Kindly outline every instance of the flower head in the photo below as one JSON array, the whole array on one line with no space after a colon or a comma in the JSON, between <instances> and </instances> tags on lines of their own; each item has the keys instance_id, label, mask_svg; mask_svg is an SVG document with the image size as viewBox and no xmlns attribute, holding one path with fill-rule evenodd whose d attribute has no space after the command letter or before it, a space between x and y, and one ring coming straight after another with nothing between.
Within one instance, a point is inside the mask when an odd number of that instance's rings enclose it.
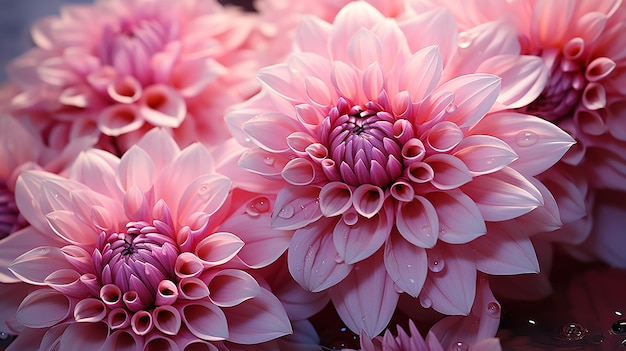
<instances>
[{"instance_id":1,"label":"flower head","mask_svg":"<svg viewBox=\"0 0 626 351\"><path fill-rule=\"evenodd\" d=\"M248 149L238 164L249 171L282 182L272 217L275 228L296 230L288 253L289 269L295 280L310 291L328 290L341 317L353 331L376 335L387 325L401 290L447 314L467 314L474 299L476 268L490 273L511 274L536 270L536 260L528 237L510 236L502 226L486 225L519 217L543 205L543 187L533 176L552 166L572 144L572 139L550 123L534 116L504 112L487 114L499 96L500 78L487 74L469 74L442 81L443 61L439 48L424 38L430 33L414 33L414 24L387 18L366 2L353 2L342 9L332 24L311 17L300 23L294 43L299 50L284 63L260 70L263 93L230 111L226 118L235 135ZM447 21L438 22L443 29Z\"/></svg>"},{"instance_id":2,"label":"flower head","mask_svg":"<svg viewBox=\"0 0 626 351\"><path fill-rule=\"evenodd\" d=\"M201 139L205 144L219 143L229 136L222 119L224 107L256 93L258 86L254 80L255 60L247 60L254 50L248 36L254 26L255 16L230 7L226 8L216 1L175 1L107 0L88 5L69 5L62 8L60 16L44 18L33 27L32 34L36 47L14 60L7 69L12 87L10 110L32 121L39 129L48 145L62 149L67 142L81 135L93 135L99 138L99 147L121 154L152 127L171 128L176 139L183 147Z\"/></svg>"},{"instance_id":3,"label":"flower head","mask_svg":"<svg viewBox=\"0 0 626 351\"><path fill-rule=\"evenodd\" d=\"M108 350L128 347L142 349L183 349L192 344L214 350L232 345L263 343L289 333L291 329L287 316L279 300L245 270L263 267L277 259L286 249L290 233L269 228L271 199L249 195L232 197L230 179L214 172L213 160L205 147L198 143L181 150L165 131L155 129L147 134L120 159L106 152L94 149L81 154L69 170L67 179L42 171L25 171L17 181L16 192L17 205L31 225L1 243L3 261L13 261L9 267L12 277L3 277L4 283L23 282L26 287L36 287L19 305L14 318L23 326L45 331L28 337L45 345L99 345ZM264 207L250 216L247 209L262 202Z\"/></svg>"}]
</instances>

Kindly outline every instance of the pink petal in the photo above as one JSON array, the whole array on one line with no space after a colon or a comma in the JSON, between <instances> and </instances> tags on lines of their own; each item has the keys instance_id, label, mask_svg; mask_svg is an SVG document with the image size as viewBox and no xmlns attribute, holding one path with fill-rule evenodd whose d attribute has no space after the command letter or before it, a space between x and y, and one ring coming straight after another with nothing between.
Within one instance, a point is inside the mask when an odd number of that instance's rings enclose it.
<instances>
[{"instance_id":1,"label":"pink petal","mask_svg":"<svg viewBox=\"0 0 626 351\"><path fill-rule=\"evenodd\" d=\"M71 303L69 299L64 295L51 289L39 289L29 294L22 302L17 310L15 318L22 324L28 327L35 328L39 328L50 327L64 320L70 313Z\"/></svg>"},{"instance_id":2,"label":"pink petal","mask_svg":"<svg viewBox=\"0 0 626 351\"><path fill-rule=\"evenodd\" d=\"M202 59L188 60L180 64L175 66L172 72L172 85L180 91L180 95L185 98L191 98L198 95L210 84L228 72L228 69L215 60L207 57Z\"/></svg>"},{"instance_id":3,"label":"pink petal","mask_svg":"<svg viewBox=\"0 0 626 351\"><path fill-rule=\"evenodd\" d=\"M98 232L93 228L87 225L78 219L74 213L70 211L59 210L47 214L46 217L52 230L61 238L73 244L80 245L91 245L96 243L98 238Z\"/></svg>"},{"instance_id":4,"label":"pink petal","mask_svg":"<svg viewBox=\"0 0 626 351\"><path fill-rule=\"evenodd\" d=\"M456 39L458 34L458 30L456 22L450 11L444 8L439 8L421 13L400 22L400 26L406 37L411 53L432 45L438 45L440 49L443 62L447 62L456 50L457 44ZM413 35L416 33L429 33L429 35Z\"/></svg>"},{"instance_id":5,"label":"pink petal","mask_svg":"<svg viewBox=\"0 0 626 351\"><path fill-rule=\"evenodd\" d=\"M325 82L320 79L315 77L310 76L305 78L305 91L308 98L311 103L320 107L325 107L329 106L333 97L330 90L328 86Z\"/></svg>"},{"instance_id":6,"label":"pink petal","mask_svg":"<svg viewBox=\"0 0 626 351\"><path fill-rule=\"evenodd\" d=\"M362 184L355 189L352 195L352 202L355 210L361 215L367 218L371 218L379 212L385 201L385 195L383 191L380 187L369 184Z\"/></svg>"},{"instance_id":7,"label":"pink petal","mask_svg":"<svg viewBox=\"0 0 626 351\"><path fill-rule=\"evenodd\" d=\"M86 322L91 323L98 322L102 320L106 317L108 311L105 305L101 300L93 298L88 298L79 301L74 308L74 319L78 322Z\"/></svg>"},{"instance_id":8,"label":"pink petal","mask_svg":"<svg viewBox=\"0 0 626 351\"><path fill-rule=\"evenodd\" d=\"M321 211L325 217L331 217L340 215L350 208L352 205L352 192L349 186L342 182L330 182L322 188L319 195Z\"/></svg>"},{"instance_id":9,"label":"pink petal","mask_svg":"<svg viewBox=\"0 0 626 351\"><path fill-rule=\"evenodd\" d=\"M96 149L92 149L78 155L70 170L69 178L77 181L102 194L108 194L117 197L121 197L121 192L116 183L115 178L115 171L119 164L119 158L107 152Z\"/></svg>"},{"instance_id":10,"label":"pink petal","mask_svg":"<svg viewBox=\"0 0 626 351\"><path fill-rule=\"evenodd\" d=\"M453 111L446 116L446 120L453 122L461 128L471 127L481 120L490 109L498 97L500 90L501 79L495 75L475 73L461 76L450 80L444 83L434 91L449 91L454 93L454 103L456 107Z\"/></svg>"},{"instance_id":11,"label":"pink petal","mask_svg":"<svg viewBox=\"0 0 626 351\"><path fill-rule=\"evenodd\" d=\"M380 62L383 49L382 44L374 33L369 30L361 27L351 38L347 48L347 55L349 60L356 68L364 70L371 64L375 62Z\"/></svg>"},{"instance_id":12,"label":"pink petal","mask_svg":"<svg viewBox=\"0 0 626 351\"><path fill-rule=\"evenodd\" d=\"M288 264L289 270L294 279L305 289L309 291L318 292L326 289L336 284L347 276L352 269L352 265L343 263L335 247L331 233L338 220L322 218L301 229L295 231L288 253Z\"/></svg>"},{"instance_id":13,"label":"pink petal","mask_svg":"<svg viewBox=\"0 0 626 351\"><path fill-rule=\"evenodd\" d=\"M156 84L146 88L142 97L138 113L142 118L154 126L176 128L180 126L187 114L187 109L185 101L175 89L166 85Z\"/></svg>"},{"instance_id":14,"label":"pink petal","mask_svg":"<svg viewBox=\"0 0 626 351\"><path fill-rule=\"evenodd\" d=\"M303 158L294 158L287 163L283 169L281 173L282 177L289 183L293 185L307 185L313 182L316 176L316 173L314 168L310 161Z\"/></svg>"},{"instance_id":15,"label":"pink petal","mask_svg":"<svg viewBox=\"0 0 626 351\"><path fill-rule=\"evenodd\" d=\"M194 213L201 212L211 216L220 209L226 201L231 189L231 180L221 175L211 175L202 176L193 181L184 191L180 199L177 210L178 214L178 221L185 224L189 223L189 219Z\"/></svg>"},{"instance_id":16,"label":"pink petal","mask_svg":"<svg viewBox=\"0 0 626 351\"><path fill-rule=\"evenodd\" d=\"M145 151L150 157L155 167L155 171L159 173L180 153L180 149L172 137L165 129L159 128L153 128L145 134L142 137L136 144Z\"/></svg>"},{"instance_id":17,"label":"pink petal","mask_svg":"<svg viewBox=\"0 0 626 351\"><path fill-rule=\"evenodd\" d=\"M400 234L410 243L418 247L427 248L433 247L436 243L439 231L439 220L435 209L431 203L425 198L417 195L411 202L399 204L397 209L396 218L396 226Z\"/></svg>"},{"instance_id":18,"label":"pink petal","mask_svg":"<svg viewBox=\"0 0 626 351\"><path fill-rule=\"evenodd\" d=\"M159 306L170 305L176 301L178 297L178 291L175 283L168 279L165 279L161 281L157 287L157 291L155 305ZM155 323L157 323L156 316L155 317Z\"/></svg>"},{"instance_id":19,"label":"pink petal","mask_svg":"<svg viewBox=\"0 0 626 351\"><path fill-rule=\"evenodd\" d=\"M105 343L103 344L102 349L116 350L123 351L140 351L143 341L141 337L136 335L131 331L123 330L116 330L109 335L106 339Z\"/></svg>"},{"instance_id":20,"label":"pink petal","mask_svg":"<svg viewBox=\"0 0 626 351\"><path fill-rule=\"evenodd\" d=\"M554 2L540 0L533 7L530 31L532 41L542 44L542 46L547 47L558 45L563 39L570 28L570 24L575 23L572 19L575 7L572 3L564 6L557 6Z\"/></svg>"},{"instance_id":21,"label":"pink petal","mask_svg":"<svg viewBox=\"0 0 626 351\"><path fill-rule=\"evenodd\" d=\"M60 339L59 349L75 351L88 350L99 350L105 342L109 334L108 326L104 323L72 323L66 329Z\"/></svg>"},{"instance_id":22,"label":"pink petal","mask_svg":"<svg viewBox=\"0 0 626 351\"><path fill-rule=\"evenodd\" d=\"M439 268L437 272L431 270L428 275L420 296L420 300L427 300L436 311L448 315L468 315L473 304L476 291L476 268L470 251L463 246L440 244L436 247L426 252L429 258L433 256L437 258Z\"/></svg>"},{"instance_id":23,"label":"pink petal","mask_svg":"<svg viewBox=\"0 0 626 351\"><path fill-rule=\"evenodd\" d=\"M288 318L281 303L272 293L261 287L259 295L238 305L225 309L229 325L229 341L241 344L255 344L264 342L278 338L293 332Z\"/></svg>"},{"instance_id":24,"label":"pink petal","mask_svg":"<svg viewBox=\"0 0 626 351\"><path fill-rule=\"evenodd\" d=\"M512 162L517 159L517 155L511 147L500 139L487 135L472 135L463 139L454 150L453 155L461 160L468 168L473 176L481 175L495 172L503 168Z\"/></svg>"},{"instance_id":25,"label":"pink petal","mask_svg":"<svg viewBox=\"0 0 626 351\"><path fill-rule=\"evenodd\" d=\"M178 282L178 286L179 294L182 299L190 301L195 300L203 300L209 296L210 294L207 284L204 281L194 277L184 277Z\"/></svg>"},{"instance_id":26,"label":"pink petal","mask_svg":"<svg viewBox=\"0 0 626 351\"><path fill-rule=\"evenodd\" d=\"M331 77L332 84L340 95L350 99L355 99L358 95L358 76L354 68L347 64L341 61L334 61L332 66Z\"/></svg>"},{"instance_id":27,"label":"pink petal","mask_svg":"<svg viewBox=\"0 0 626 351\"><path fill-rule=\"evenodd\" d=\"M382 254L378 254L367 260L356 264L350 275L330 290L329 294L338 313L344 323L355 333L363 332L369 336L378 335L388 324L398 302L399 294L395 291L393 281L386 271L383 262Z\"/></svg>"},{"instance_id":28,"label":"pink petal","mask_svg":"<svg viewBox=\"0 0 626 351\"><path fill-rule=\"evenodd\" d=\"M423 161L433 168L434 176L431 182L432 185L441 190L448 190L457 188L467 183L472 181L472 176L466 165L459 159L452 155L440 153L430 156Z\"/></svg>"},{"instance_id":29,"label":"pink petal","mask_svg":"<svg viewBox=\"0 0 626 351\"><path fill-rule=\"evenodd\" d=\"M155 174L154 165L149 155L142 149L136 146L132 147L121 157L119 166L117 169L116 177L119 187L124 190L128 190L133 186L137 186L145 193L149 191L152 188L155 181Z\"/></svg>"},{"instance_id":30,"label":"pink petal","mask_svg":"<svg viewBox=\"0 0 626 351\"><path fill-rule=\"evenodd\" d=\"M0 132L2 147L5 151L0 154L0 177L7 181L11 175L18 167L27 162L32 161L37 161L41 150L37 145L37 141L31 133L14 118L8 115L4 114L0 116ZM27 145L30 147L19 147L19 145Z\"/></svg>"},{"instance_id":31,"label":"pink petal","mask_svg":"<svg viewBox=\"0 0 626 351\"><path fill-rule=\"evenodd\" d=\"M481 72L493 74L502 78L502 87L497 101L509 108L518 108L523 107L535 101L543 91L546 85L548 79L549 73L544 62L540 57L530 56L522 56L515 54L510 55L500 55L487 59L477 68L477 72Z\"/></svg>"},{"instance_id":32,"label":"pink petal","mask_svg":"<svg viewBox=\"0 0 626 351\"><path fill-rule=\"evenodd\" d=\"M314 221L318 220L322 215L319 203L319 199L320 189L312 186L301 187L297 186L286 186L278 194L272 215L272 225L275 229L290 230L301 228Z\"/></svg>"},{"instance_id":33,"label":"pink petal","mask_svg":"<svg viewBox=\"0 0 626 351\"><path fill-rule=\"evenodd\" d=\"M479 124L472 129L471 134L479 134L492 135L508 144L518 155L518 159L510 165L518 171L530 175L536 175L546 170L559 160L574 142L570 136L552 123L537 117L508 112L493 113L483 119Z\"/></svg>"},{"instance_id":34,"label":"pink petal","mask_svg":"<svg viewBox=\"0 0 626 351\"><path fill-rule=\"evenodd\" d=\"M338 221L333 231L333 241L336 249L342 259L348 264L352 264L367 258L373 254L383 245L390 233L393 225L393 217L391 205L387 205L383 210L379 212L371 218L359 217L357 222L348 224L342 220Z\"/></svg>"},{"instance_id":35,"label":"pink petal","mask_svg":"<svg viewBox=\"0 0 626 351\"><path fill-rule=\"evenodd\" d=\"M443 63L438 46L429 46L414 53L405 63L399 73L398 88L399 91L408 91L413 102L420 101L432 91L439 82L443 68Z\"/></svg>"},{"instance_id":36,"label":"pink petal","mask_svg":"<svg viewBox=\"0 0 626 351\"><path fill-rule=\"evenodd\" d=\"M278 153L288 151L290 146L287 143L287 139L293 132L301 130L297 121L281 113L264 113L253 118L243 124L242 128L248 137L260 147L268 151Z\"/></svg>"},{"instance_id":37,"label":"pink petal","mask_svg":"<svg viewBox=\"0 0 626 351\"><path fill-rule=\"evenodd\" d=\"M418 297L420 293L426 277L428 264L425 250L406 241L402 237L392 233L385 244L384 257L384 261L387 272L399 289L414 297Z\"/></svg>"},{"instance_id":38,"label":"pink petal","mask_svg":"<svg viewBox=\"0 0 626 351\"><path fill-rule=\"evenodd\" d=\"M426 137L427 145L434 150L441 153L449 151L456 147L463 139L463 133L455 123L444 121L433 126L428 132Z\"/></svg>"},{"instance_id":39,"label":"pink petal","mask_svg":"<svg viewBox=\"0 0 626 351\"><path fill-rule=\"evenodd\" d=\"M425 196L435 209L439 220L439 228L438 239L451 244L463 244L469 242L486 233L486 229L485 222L481 214L479 209L471 198L459 191L450 191L446 192L433 192L429 193Z\"/></svg>"},{"instance_id":40,"label":"pink petal","mask_svg":"<svg viewBox=\"0 0 626 351\"><path fill-rule=\"evenodd\" d=\"M383 21L384 16L370 4L364 2L360 3L351 3L343 7L336 15L330 35L328 43L329 52L333 55L334 60L348 61L349 46L353 35L363 28L369 29L379 22Z\"/></svg>"},{"instance_id":41,"label":"pink petal","mask_svg":"<svg viewBox=\"0 0 626 351\"><path fill-rule=\"evenodd\" d=\"M249 172L261 175L267 178L274 179L280 179L280 175L283 169L290 159L284 156L268 152L260 148L252 148L243 153L237 165L247 171L246 176Z\"/></svg>"},{"instance_id":42,"label":"pink petal","mask_svg":"<svg viewBox=\"0 0 626 351\"><path fill-rule=\"evenodd\" d=\"M134 77L130 76L125 76L121 77L118 77L112 80L107 86L107 91L108 95L114 102L122 104L132 104L140 98L142 94L142 88L141 83L137 81Z\"/></svg>"},{"instance_id":43,"label":"pink petal","mask_svg":"<svg viewBox=\"0 0 626 351\"><path fill-rule=\"evenodd\" d=\"M167 335L176 335L179 331L182 324L182 319L180 314L178 310L172 306L166 305L164 306L160 306L154 309L153 313L152 311L154 325L158 330Z\"/></svg>"},{"instance_id":44,"label":"pink petal","mask_svg":"<svg viewBox=\"0 0 626 351\"><path fill-rule=\"evenodd\" d=\"M39 285L44 285L47 277L56 271L63 269L69 269L73 268L65 258L64 254L59 248L42 246L31 250L21 255L14 260L8 268L13 273L22 280L30 284Z\"/></svg>"},{"instance_id":45,"label":"pink petal","mask_svg":"<svg viewBox=\"0 0 626 351\"><path fill-rule=\"evenodd\" d=\"M270 92L288 100L289 101L297 101L299 91L295 89L291 81L291 73L289 68L285 63L267 67L261 69L257 74L257 78L262 82L263 86L268 88Z\"/></svg>"},{"instance_id":46,"label":"pink petal","mask_svg":"<svg viewBox=\"0 0 626 351\"><path fill-rule=\"evenodd\" d=\"M226 317L221 309L211 303L207 300L191 301L178 308L183 321L192 334L201 339L211 341L217 341L229 338L229 330Z\"/></svg>"},{"instance_id":47,"label":"pink petal","mask_svg":"<svg viewBox=\"0 0 626 351\"><path fill-rule=\"evenodd\" d=\"M471 242L470 245L473 249L477 269L488 274L497 275L510 275L528 273L535 273L539 271L539 266L533 245L528 237L511 234L505 225L497 223L490 223L487 234Z\"/></svg>"},{"instance_id":48,"label":"pink petal","mask_svg":"<svg viewBox=\"0 0 626 351\"><path fill-rule=\"evenodd\" d=\"M309 52L318 54L324 56L328 56L328 49L327 45L329 34L332 28L330 24L321 19L311 15L312 16L304 16L297 24L294 37L294 46L298 48L303 52Z\"/></svg>"},{"instance_id":49,"label":"pink petal","mask_svg":"<svg viewBox=\"0 0 626 351\"><path fill-rule=\"evenodd\" d=\"M466 194L476 203L485 221L499 221L506 220L517 217L529 212L539 206L543 205L543 199L539 190L529 181L523 176L508 166L499 171L491 174L475 177L472 182L465 185L462 190Z\"/></svg>"},{"instance_id":50,"label":"pink petal","mask_svg":"<svg viewBox=\"0 0 626 351\"><path fill-rule=\"evenodd\" d=\"M107 319L108 324L112 330L119 329L125 329L130 326L130 322L131 318L128 311L124 308L115 308L109 312ZM134 332L131 334L135 335Z\"/></svg>"},{"instance_id":51,"label":"pink petal","mask_svg":"<svg viewBox=\"0 0 626 351\"><path fill-rule=\"evenodd\" d=\"M603 85L596 83L588 83L583 92L582 98L582 102L585 107L590 110L597 110L603 108L607 106L607 93Z\"/></svg>"},{"instance_id":52,"label":"pink petal","mask_svg":"<svg viewBox=\"0 0 626 351\"><path fill-rule=\"evenodd\" d=\"M98 119L98 127L101 132L106 135L115 137L137 130L144 125L144 120L140 118L140 110L134 105L113 105L104 109L101 113Z\"/></svg>"},{"instance_id":53,"label":"pink petal","mask_svg":"<svg viewBox=\"0 0 626 351\"><path fill-rule=\"evenodd\" d=\"M195 253L202 261L206 268L223 264L231 260L241 249L245 243L235 235L230 233L222 232L212 234L206 237L196 245Z\"/></svg>"},{"instance_id":54,"label":"pink petal","mask_svg":"<svg viewBox=\"0 0 626 351\"><path fill-rule=\"evenodd\" d=\"M227 269L221 271L211 278L208 283L208 287L211 293L210 298L213 303L220 307L232 307L257 296L261 293L259 285L254 278L244 271L232 269Z\"/></svg>"}]
</instances>

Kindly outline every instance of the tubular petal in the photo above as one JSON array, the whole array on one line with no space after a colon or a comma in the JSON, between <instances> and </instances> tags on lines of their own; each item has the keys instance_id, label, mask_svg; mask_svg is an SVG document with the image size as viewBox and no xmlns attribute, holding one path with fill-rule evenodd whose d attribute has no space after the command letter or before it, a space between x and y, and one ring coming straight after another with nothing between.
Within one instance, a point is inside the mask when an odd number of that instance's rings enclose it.
<instances>
[{"instance_id":1,"label":"tubular petal","mask_svg":"<svg viewBox=\"0 0 626 351\"><path fill-rule=\"evenodd\" d=\"M187 114L187 106L184 100L176 90L168 86L160 84L155 84L146 88L142 97L138 113L140 116L154 126L163 127L176 128L180 126Z\"/></svg>"},{"instance_id":2,"label":"tubular petal","mask_svg":"<svg viewBox=\"0 0 626 351\"><path fill-rule=\"evenodd\" d=\"M107 309L104 303L100 300L93 298L88 298L82 300L78 302L74 308L74 319L78 322L87 322L89 323L98 322L104 319L107 313Z\"/></svg>"},{"instance_id":3,"label":"tubular petal","mask_svg":"<svg viewBox=\"0 0 626 351\"><path fill-rule=\"evenodd\" d=\"M235 235L230 233L221 232L212 234L203 239L196 247L195 253L205 266L207 268L223 264L231 260L241 249L245 243Z\"/></svg>"},{"instance_id":4,"label":"tubular petal","mask_svg":"<svg viewBox=\"0 0 626 351\"><path fill-rule=\"evenodd\" d=\"M209 296L210 292L208 287L205 282L200 279L191 277L181 279L178 283L178 290L180 297L186 300L198 300L203 299Z\"/></svg>"},{"instance_id":5,"label":"tubular petal","mask_svg":"<svg viewBox=\"0 0 626 351\"><path fill-rule=\"evenodd\" d=\"M352 195L352 202L355 209L359 214L367 218L371 218L379 212L385 201L385 196L383 191L380 187L368 184L363 184L355 189Z\"/></svg>"},{"instance_id":6,"label":"tubular petal","mask_svg":"<svg viewBox=\"0 0 626 351\"><path fill-rule=\"evenodd\" d=\"M461 160L454 156L447 154L435 154L425 159L425 161L432 169L434 174L430 184L441 190L448 190L457 188L467 183L472 181L472 176L469 169L467 167Z\"/></svg>"},{"instance_id":7,"label":"tubular petal","mask_svg":"<svg viewBox=\"0 0 626 351\"><path fill-rule=\"evenodd\" d=\"M180 329L182 323L182 319L178 310L172 306L158 306L152 313L152 318L154 325L157 329L165 334L170 335L176 335Z\"/></svg>"},{"instance_id":8,"label":"tubular petal","mask_svg":"<svg viewBox=\"0 0 626 351\"><path fill-rule=\"evenodd\" d=\"M153 321L152 316L149 312L143 310L135 312L131 318L131 327L134 333L142 336L147 334L153 329L154 325Z\"/></svg>"},{"instance_id":9,"label":"tubular petal","mask_svg":"<svg viewBox=\"0 0 626 351\"><path fill-rule=\"evenodd\" d=\"M231 269L227 269L221 271L210 280L208 287L211 292L210 297L211 301L216 305L220 307L231 307L239 304L260 294L260 287L256 280L246 272L239 270Z\"/></svg>"},{"instance_id":10,"label":"tubular petal","mask_svg":"<svg viewBox=\"0 0 626 351\"><path fill-rule=\"evenodd\" d=\"M343 214L352 204L352 192L349 186L341 182L330 182L322 188L319 195L320 201L320 208L324 217L332 217Z\"/></svg>"},{"instance_id":11,"label":"tubular petal","mask_svg":"<svg viewBox=\"0 0 626 351\"><path fill-rule=\"evenodd\" d=\"M179 308L183 321L189 330L197 337L204 340L213 341L225 340L230 337L226 318L221 309L211 303L207 300L199 300L185 304Z\"/></svg>"}]
</instances>

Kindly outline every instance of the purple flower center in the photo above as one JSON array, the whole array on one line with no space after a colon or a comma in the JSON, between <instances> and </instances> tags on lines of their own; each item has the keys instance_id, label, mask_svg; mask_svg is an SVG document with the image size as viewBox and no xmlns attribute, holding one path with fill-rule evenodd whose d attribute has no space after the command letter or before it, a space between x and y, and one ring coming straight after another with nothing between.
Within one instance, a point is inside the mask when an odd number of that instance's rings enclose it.
<instances>
[{"instance_id":1,"label":"purple flower center","mask_svg":"<svg viewBox=\"0 0 626 351\"><path fill-rule=\"evenodd\" d=\"M164 280L176 281L173 269L179 250L174 240L169 235L162 233L159 229L169 230L171 228L162 228L162 222L156 221L152 224L142 221L129 222L125 233L110 233L102 232L100 236L99 248L95 250L93 255L96 274L100 274L100 278L103 285L112 284L120 288L122 293L131 292L136 293L143 309L153 304L155 300L159 283Z\"/></svg>"},{"instance_id":2,"label":"purple flower center","mask_svg":"<svg viewBox=\"0 0 626 351\"><path fill-rule=\"evenodd\" d=\"M395 117L375 102L369 101L365 105L351 104L344 98L340 98L336 107L332 108L319 131L319 140L329 151L329 157L323 169L332 180L340 180L349 185L356 186L362 184L372 184L383 188L389 186L401 173L401 146L394 136L394 128Z\"/></svg>"}]
</instances>

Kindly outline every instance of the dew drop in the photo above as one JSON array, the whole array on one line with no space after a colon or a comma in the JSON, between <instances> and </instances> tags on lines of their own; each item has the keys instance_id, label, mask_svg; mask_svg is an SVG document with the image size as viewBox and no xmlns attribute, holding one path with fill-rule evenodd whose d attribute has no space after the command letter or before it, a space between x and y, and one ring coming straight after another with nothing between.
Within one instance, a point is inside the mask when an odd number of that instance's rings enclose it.
<instances>
[{"instance_id":1,"label":"dew drop","mask_svg":"<svg viewBox=\"0 0 626 351\"><path fill-rule=\"evenodd\" d=\"M362 316L361 319L363 321L365 321L367 318L367 316Z\"/></svg>"},{"instance_id":2,"label":"dew drop","mask_svg":"<svg viewBox=\"0 0 626 351\"><path fill-rule=\"evenodd\" d=\"M340 264L344 262L344 259L340 256L342 255L338 254L335 257L335 262L339 264Z\"/></svg>"},{"instance_id":3,"label":"dew drop","mask_svg":"<svg viewBox=\"0 0 626 351\"><path fill-rule=\"evenodd\" d=\"M264 163L269 166L272 166L274 163L275 162L273 157L267 156L266 156L264 160Z\"/></svg>"},{"instance_id":4,"label":"dew drop","mask_svg":"<svg viewBox=\"0 0 626 351\"><path fill-rule=\"evenodd\" d=\"M413 278L409 278L409 282L412 284L415 284L415 280Z\"/></svg>"},{"instance_id":5,"label":"dew drop","mask_svg":"<svg viewBox=\"0 0 626 351\"><path fill-rule=\"evenodd\" d=\"M433 257L429 259L429 261L428 266L431 271L436 273L440 272L444 269L445 265L445 263L443 259L438 257Z\"/></svg>"},{"instance_id":6,"label":"dew drop","mask_svg":"<svg viewBox=\"0 0 626 351\"><path fill-rule=\"evenodd\" d=\"M269 200L265 197L259 197L255 199L251 201L250 201L246 209L246 213L251 216L255 217L260 215L261 213L265 213L269 211L270 209L270 204Z\"/></svg>"},{"instance_id":7,"label":"dew drop","mask_svg":"<svg viewBox=\"0 0 626 351\"><path fill-rule=\"evenodd\" d=\"M499 303L495 302L490 302L487 306L487 313L493 317L498 318L500 314L500 307Z\"/></svg>"},{"instance_id":8,"label":"dew drop","mask_svg":"<svg viewBox=\"0 0 626 351\"><path fill-rule=\"evenodd\" d=\"M448 113L454 113L457 109L457 105L453 103L450 103L447 107L445 111Z\"/></svg>"},{"instance_id":9,"label":"dew drop","mask_svg":"<svg viewBox=\"0 0 626 351\"><path fill-rule=\"evenodd\" d=\"M463 49L467 48L471 45L472 41L472 37L466 32L460 32L458 36L458 46Z\"/></svg>"},{"instance_id":10,"label":"dew drop","mask_svg":"<svg viewBox=\"0 0 626 351\"><path fill-rule=\"evenodd\" d=\"M302 270L302 266L300 265L296 265L295 268L297 271L301 271Z\"/></svg>"},{"instance_id":11,"label":"dew drop","mask_svg":"<svg viewBox=\"0 0 626 351\"><path fill-rule=\"evenodd\" d=\"M587 333L587 329L582 325L577 323L572 322L564 325L561 329L561 336L570 341L575 341L583 339Z\"/></svg>"},{"instance_id":12,"label":"dew drop","mask_svg":"<svg viewBox=\"0 0 626 351\"><path fill-rule=\"evenodd\" d=\"M421 229L420 229L423 235L429 238L431 235L432 227L429 225L424 225L426 226L422 226Z\"/></svg>"},{"instance_id":13,"label":"dew drop","mask_svg":"<svg viewBox=\"0 0 626 351\"><path fill-rule=\"evenodd\" d=\"M39 255L48 255L46 254L50 253L50 248L46 247L40 247L38 251Z\"/></svg>"},{"instance_id":14,"label":"dew drop","mask_svg":"<svg viewBox=\"0 0 626 351\"><path fill-rule=\"evenodd\" d=\"M517 134L516 138L516 142L519 146L524 147L529 147L536 144L538 142L538 138L537 134L531 131L522 131Z\"/></svg>"},{"instance_id":15,"label":"dew drop","mask_svg":"<svg viewBox=\"0 0 626 351\"><path fill-rule=\"evenodd\" d=\"M57 197L58 199L59 195L58 193L54 193L54 195L53 195L56 199Z\"/></svg>"},{"instance_id":16,"label":"dew drop","mask_svg":"<svg viewBox=\"0 0 626 351\"><path fill-rule=\"evenodd\" d=\"M8 333L4 332L0 332L0 340L5 340L9 338L11 336Z\"/></svg>"},{"instance_id":17,"label":"dew drop","mask_svg":"<svg viewBox=\"0 0 626 351\"><path fill-rule=\"evenodd\" d=\"M395 283L392 285L394 286L394 290L399 294L401 294L405 292Z\"/></svg>"},{"instance_id":18,"label":"dew drop","mask_svg":"<svg viewBox=\"0 0 626 351\"><path fill-rule=\"evenodd\" d=\"M249 143L250 141L251 143L251 139L247 137L245 138L245 142Z\"/></svg>"},{"instance_id":19,"label":"dew drop","mask_svg":"<svg viewBox=\"0 0 626 351\"><path fill-rule=\"evenodd\" d=\"M430 298L426 297L420 297L420 303L423 308L430 308L432 305L432 300Z\"/></svg>"},{"instance_id":20,"label":"dew drop","mask_svg":"<svg viewBox=\"0 0 626 351\"><path fill-rule=\"evenodd\" d=\"M610 331L611 334L616 335L625 335L626 333L626 320L619 320L612 324Z\"/></svg>"},{"instance_id":21,"label":"dew drop","mask_svg":"<svg viewBox=\"0 0 626 351\"><path fill-rule=\"evenodd\" d=\"M456 342L451 345L449 349L451 351L465 351L469 350L469 345L465 343L461 342Z\"/></svg>"},{"instance_id":22,"label":"dew drop","mask_svg":"<svg viewBox=\"0 0 626 351\"><path fill-rule=\"evenodd\" d=\"M286 205L279 211L278 216L284 219L288 219L293 217L295 212L295 211L294 207L290 205Z\"/></svg>"}]
</instances>

